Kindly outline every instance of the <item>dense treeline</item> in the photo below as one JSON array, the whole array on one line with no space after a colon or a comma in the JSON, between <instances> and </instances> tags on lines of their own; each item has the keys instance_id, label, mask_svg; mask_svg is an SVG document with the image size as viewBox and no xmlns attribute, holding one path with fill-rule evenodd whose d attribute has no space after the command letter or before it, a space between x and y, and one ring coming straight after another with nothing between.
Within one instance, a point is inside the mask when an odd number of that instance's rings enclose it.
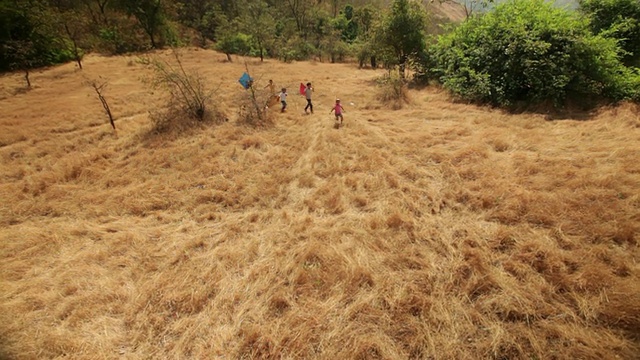
<instances>
[{"instance_id":1,"label":"dense treeline","mask_svg":"<svg viewBox=\"0 0 640 360\"><path fill-rule=\"evenodd\" d=\"M300 0L0 0L0 71L25 70L27 77L30 68L74 60L81 68L83 54L92 51L115 54L172 46L195 45L214 48L225 53L232 62L232 54L275 58L285 61L312 59L332 62L355 58L360 65L383 66L396 70L403 79L407 69L412 69L419 79L437 81L463 99L503 106L551 101L559 105L569 97L583 98L640 99L640 76L636 67L640 64L640 7L639 0L581 0L577 10L561 9L541 0L506 1L481 12L478 8L490 4L492 0L462 1L468 18L462 24L440 27L428 12L430 1L400 0L390 1ZM432 33L443 29L448 30L440 36Z\"/></svg>"},{"instance_id":2,"label":"dense treeline","mask_svg":"<svg viewBox=\"0 0 640 360\"><path fill-rule=\"evenodd\" d=\"M314 57L336 61L343 59L349 54L368 51L365 45L373 24L380 13L382 4L369 1L349 2L342 0L292 0L278 1L256 0L183 0L179 1L161 0L0 0L0 71L35 67L72 60L80 61L84 53L92 51L114 54L195 43L206 48L214 41L216 48L226 53L278 58L286 61Z\"/></svg>"}]
</instances>

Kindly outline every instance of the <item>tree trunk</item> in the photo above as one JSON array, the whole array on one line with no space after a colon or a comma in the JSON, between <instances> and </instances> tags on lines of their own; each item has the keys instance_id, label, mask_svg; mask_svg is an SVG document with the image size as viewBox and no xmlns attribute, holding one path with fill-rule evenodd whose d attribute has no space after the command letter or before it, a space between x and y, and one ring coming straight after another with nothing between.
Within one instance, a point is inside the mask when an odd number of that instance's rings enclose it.
<instances>
[{"instance_id":1,"label":"tree trunk","mask_svg":"<svg viewBox=\"0 0 640 360\"><path fill-rule=\"evenodd\" d=\"M405 72L408 60L408 56L405 54L401 54L399 58L399 64L398 68L399 70L399 74L402 80L406 79L405 78Z\"/></svg>"},{"instance_id":2,"label":"tree trunk","mask_svg":"<svg viewBox=\"0 0 640 360\"><path fill-rule=\"evenodd\" d=\"M73 35L68 26L69 25L65 23L64 25L66 33L71 40L73 45L73 53L76 61L81 71L83 69L81 61L81 58L78 46L77 45L76 37L74 36Z\"/></svg>"},{"instance_id":3,"label":"tree trunk","mask_svg":"<svg viewBox=\"0 0 640 360\"><path fill-rule=\"evenodd\" d=\"M375 69L377 68L377 60L375 56L371 56L370 61L372 68Z\"/></svg>"},{"instance_id":4,"label":"tree trunk","mask_svg":"<svg viewBox=\"0 0 640 360\"><path fill-rule=\"evenodd\" d=\"M78 51L76 47L74 50L74 52L75 58L80 70L84 69L83 68L81 60L81 56L80 56Z\"/></svg>"},{"instance_id":5,"label":"tree trunk","mask_svg":"<svg viewBox=\"0 0 640 360\"><path fill-rule=\"evenodd\" d=\"M98 26L100 23L92 8L89 3L85 2L86 7L89 14L91 18L94 25Z\"/></svg>"},{"instance_id":6,"label":"tree trunk","mask_svg":"<svg viewBox=\"0 0 640 360\"><path fill-rule=\"evenodd\" d=\"M225 53L227 57L227 60L230 62L232 62L232 58L230 53Z\"/></svg>"},{"instance_id":7,"label":"tree trunk","mask_svg":"<svg viewBox=\"0 0 640 360\"><path fill-rule=\"evenodd\" d=\"M31 88L31 84L30 79L29 77L30 73L28 68L27 68L23 71L25 71L25 79L27 83L27 87L30 89Z\"/></svg>"},{"instance_id":8,"label":"tree trunk","mask_svg":"<svg viewBox=\"0 0 640 360\"><path fill-rule=\"evenodd\" d=\"M259 53L260 61L263 62L264 60L264 55L263 42L260 40L258 40L257 43L258 46L260 50L259 49Z\"/></svg>"},{"instance_id":9,"label":"tree trunk","mask_svg":"<svg viewBox=\"0 0 640 360\"><path fill-rule=\"evenodd\" d=\"M109 0L105 0L107 1L98 1L98 5L105 25L108 26L109 26L109 22L108 18L106 14L106 7Z\"/></svg>"},{"instance_id":10,"label":"tree trunk","mask_svg":"<svg viewBox=\"0 0 640 360\"><path fill-rule=\"evenodd\" d=\"M148 31L148 33L150 37L151 44L153 49L157 49L157 46L153 32L154 31Z\"/></svg>"}]
</instances>

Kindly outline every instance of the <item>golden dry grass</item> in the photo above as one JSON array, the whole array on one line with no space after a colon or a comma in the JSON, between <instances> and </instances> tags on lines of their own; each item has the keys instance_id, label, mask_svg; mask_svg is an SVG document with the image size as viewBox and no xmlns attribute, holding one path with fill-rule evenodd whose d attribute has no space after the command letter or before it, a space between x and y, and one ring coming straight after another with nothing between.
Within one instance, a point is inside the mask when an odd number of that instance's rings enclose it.
<instances>
[{"instance_id":1,"label":"golden dry grass","mask_svg":"<svg viewBox=\"0 0 640 360\"><path fill-rule=\"evenodd\" d=\"M314 83L316 114L303 116L304 100L290 95L290 112L275 115L275 126L257 130L235 124L238 99L245 96L237 81L245 65L223 62L224 55L196 49L184 53L184 66L198 69L213 85L222 84L219 102L231 121L178 134L151 135L148 112L163 106L163 97L146 89L139 79L150 71L132 57L87 57L82 74L70 64L33 73L34 90L19 93L20 73L0 78L0 345L0 358L21 359L75 358L176 359L270 358L295 359L638 359L640 352L640 274L638 238L640 227L640 122L638 106L628 104L600 110L587 120L546 121L542 114L511 115L496 110L454 103L438 89L410 90L412 103L395 112L377 104L373 80L383 73L344 64L249 62L259 84L271 79L295 93L300 82ZM118 135L113 134L99 102L81 79L100 75L111 80L105 95L117 119ZM344 127L335 131L329 109L336 95L342 99L346 110Z\"/></svg>"}]
</instances>

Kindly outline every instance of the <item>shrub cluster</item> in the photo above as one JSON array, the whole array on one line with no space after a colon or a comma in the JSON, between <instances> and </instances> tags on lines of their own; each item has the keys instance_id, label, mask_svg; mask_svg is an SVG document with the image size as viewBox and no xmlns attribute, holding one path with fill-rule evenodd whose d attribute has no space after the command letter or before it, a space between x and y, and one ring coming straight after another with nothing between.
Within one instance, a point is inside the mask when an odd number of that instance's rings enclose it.
<instances>
[{"instance_id":1,"label":"shrub cluster","mask_svg":"<svg viewBox=\"0 0 640 360\"><path fill-rule=\"evenodd\" d=\"M437 80L453 93L464 99L501 106L511 106L522 103L531 104L553 101L557 106L571 98L586 99L603 96L615 100L638 99L640 79L636 70L624 66L620 59L620 50L615 39L593 34L590 30L588 19L580 16L576 13L557 8L542 0L522 0L501 4L487 14L469 19L448 34L440 36L418 67L419 76Z\"/></svg>"},{"instance_id":2,"label":"shrub cluster","mask_svg":"<svg viewBox=\"0 0 640 360\"><path fill-rule=\"evenodd\" d=\"M211 122L221 122L225 117L212 100L217 90L207 88L206 81L198 72L184 70L179 54L174 52L175 63L158 60L149 63L153 66L154 74L151 84L156 88L165 89L169 95L169 102L167 108L153 114L151 118L154 131L160 132L191 127L194 123Z\"/></svg>"},{"instance_id":3,"label":"shrub cluster","mask_svg":"<svg viewBox=\"0 0 640 360\"><path fill-rule=\"evenodd\" d=\"M580 0L580 11L590 19L590 27L595 34L600 34L617 40L623 52L623 61L628 65L640 66L640 1L636 0Z\"/></svg>"},{"instance_id":4,"label":"shrub cluster","mask_svg":"<svg viewBox=\"0 0 640 360\"><path fill-rule=\"evenodd\" d=\"M277 109L269 109L270 100L275 96L266 90L259 90L252 87L241 96L239 101L238 114L238 123L244 125L255 127L267 127L273 124L273 111Z\"/></svg>"}]
</instances>

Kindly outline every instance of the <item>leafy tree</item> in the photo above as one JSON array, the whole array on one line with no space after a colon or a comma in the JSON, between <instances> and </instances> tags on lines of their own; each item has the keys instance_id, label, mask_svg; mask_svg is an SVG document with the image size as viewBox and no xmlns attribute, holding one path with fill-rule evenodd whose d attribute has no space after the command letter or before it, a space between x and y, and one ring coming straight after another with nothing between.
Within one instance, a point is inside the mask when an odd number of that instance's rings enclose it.
<instances>
[{"instance_id":1,"label":"leafy tree","mask_svg":"<svg viewBox=\"0 0 640 360\"><path fill-rule=\"evenodd\" d=\"M61 44L57 40L57 30L52 26L55 22L51 12L44 0L0 0L0 7L0 42L0 70L28 70L29 68L53 64L69 60L72 56L59 46ZM26 78L28 82L28 72Z\"/></svg>"},{"instance_id":2,"label":"leafy tree","mask_svg":"<svg viewBox=\"0 0 640 360\"><path fill-rule=\"evenodd\" d=\"M423 63L427 71L448 89L462 98L502 106L510 106L519 103L539 103L550 99L560 106L569 95L583 98L591 96L607 96L617 99L632 97L637 88L637 77L621 64L615 40L593 35L589 30L587 21L574 13L559 9L542 0L520 0L499 5L491 12L483 16L471 18L449 34L439 38L437 44L431 47L429 61Z\"/></svg>"},{"instance_id":3,"label":"leafy tree","mask_svg":"<svg viewBox=\"0 0 640 360\"><path fill-rule=\"evenodd\" d=\"M373 29L376 18L376 11L374 7L370 5L365 5L365 6L355 9L353 16L350 20L350 24L356 28L357 32L356 38L352 44L360 67L363 67L365 62L369 59L372 68L376 68L377 64L372 37Z\"/></svg>"},{"instance_id":4,"label":"leafy tree","mask_svg":"<svg viewBox=\"0 0 640 360\"><path fill-rule=\"evenodd\" d=\"M216 49L226 54L228 62L232 62L231 54L250 55L252 52L253 39L250 35L240 32L238 21L233 21L229 22L224 16L221 20L222 24L219 29L219 33L217 37Z\"/></svg>"},{"instance_id":5,"label":"leafy tree","mask_svg":"<svg viewBox=\"0 0 640 360\"><path fill-rule=\"evenodd\" d=\"M62 39L63 47L67 47L73 55L73 57L81 70L82 68L82 59L84 55L84 51L80 48L80 43L85 30L84 24L84 20L80 14L75 11L70 11L61 15L62 20L60 21L66 37Z\"/></svg>"},{"instance_id":6,"label":"leafy tree","mask_svg":"<svg viewBox=\"0 0 640 360\"><path fill-rule=\"evenodd\" d=\"M355 9L350 5L346 5L344 11L344 18L346 21L346 25L342 31L342 39L348 43L353 43L356 39L358 35L358 24L354 16Z\"/></svg>"},{"instance_id":7,"label":"leafy tree","mask_svg":"<svg viewBox=\"0 0 640 360\"><path fill-rule=\"evenodd\" d=\"M320 57L320 62L322 59L323 51L328 51L333 44L330 44L332 36L340 38L338 33L337 35L333 29L332 16L325 10L320 10L316 9L309 20L309 35L300 41L300 45L307 41L313 49L313 52Z\"/></svg>"},{"instance_id":8,"label":"leafy tree","mask_svg":"<svg viewBox=\"0 0 640 360\"><path fill-rule=\"evenodd\" d=\"M369 1L353 0L347 5L348 0L175 0L0 0L0 71L17 68L41 66L72 59L81 67L83 52L97 50L120 53L161 47L175 39L175 23L185 25L195 30L201 45L205 47L208 41L218 41L217 47L228 54L237 53L263 57L274 56L288 60L302 60L314 56L329 56L332 61L341 60L351 49L378 48L369 42L374 15L378 12L377 6L387 2L380 0ZM366 42L368 46L360 46Z\"/></svg>"},{"instance_id":9,"label":"leafy tree","mask_svg":"<svg viewBox=\"0 0 640 360\"><path fill-rule=\"evenodd\" d=\"M145 32L148 35L152 48L159 48L160 43L158 41L159 35L162 27L165 23L164 5L163 0L121 0L122 5L129 15L134 16L140 26Z\"/></svg>"},{"instance_id":10,"label":"leafy tree","mask_svg":"<svg viewBox=\"0 0 640 360\"><path fill-rule=\"evenodd\" d=\"M275 39L276 26L276 22L267 3L261 0L253 0L255 1L250 1L244 6L243 17L243 30L251 36L257 47L259 52L259 56L262 62L264 59L264 52L266 48L271 46Z\"/></svg>"},{"instance_id":11,"label":"leafy tree","mask_svg":"<svg viewBox=\"0 0 640 360\"><path fill-rule=\"evenodd\" d=\"M80 69L82 69L82 59L84 54L81 48L81 41L88 28L85 23L85 18L80 10L80 4L79 0L52 0L51 4L54 10L53 16L56 26L59 27L61 48L65 48L71 52Z\"/></svg>"},{"instance_id":12,"label":"leafy tree","mask_svg":"<svg viewBox=\"0 0 640 360\"><path fill-rule=\"evenodd\" d=\"M330 0L329 2L330 6L330 10L332 15L334 18L338 16L340 8L343 6L344 2L343 0Z\"/></svg>"},{"instance_id":13,"label":"leafy tree","mask_svg":"<svg viewBox=\"0 0 640 360\"><path fill-rule=\"evenodd\" d=\"M292 18L295 22L298 33L305 39L307 35L307 28L308 24L307 21L309 16L310 8L313 3L309 0L284 0L282 3L284 4L286 12L290 14Z\"/></svg>"},{"instance_id":14,"label":"leafy tree","mask_svg":"<svg viewBox=\"0 0 640 360\"><path fill-rule=\"evenodd\" d=\"M372 28L374 23L375 17L377 10L373 6L367 5L354 10L353 17L348 20L354 24L357 30L357 37L368 36Z\"/></svg>"},{"instance_id":15,"label":"leafy tree","mask_svg":"<svg viewBox=\"0 0 640 360\"><path fill-rule=\"evenodd\" d=\"M6 0L1 0L0 5L0 70L8 70L15 61L15 48L18 47L16 41L29 41L29 37L32 31L32 28L26 16L16 5L14 1Z\"/></svg>"},{"instance_id":16,"label":"leafy tree","mask_svg":"<svg viewBox=\"0 0 640 360\"><path fill-rule=\"evenodd\" d=\"M424 51L426 47L424 30L426 26L426 13L421 4L410 0L395 0L392 5L391 12L384 16L374 31L374 41L386 63L392 66L398 66L401 78L405 79L405 70L410 61L417 60Z\"/></svg>"},{"instance_id":17,"label":"leafy tree","mask_svg":"<svg viewBox=\"0 0 640 360\"><path fill-rule=\"evenodd\" d=\"M234 0L214 0L217 4L217 6L221 9L222 13L226 16L227 19L234 19L240 16L241 2Z\"/></svg>"},{"instance_id":18,"label":"leafy tree","mask_svg":"<svg viewBox=\"0 0 640 360\"><path fill-rule=\"evenodd\" d=\"M109 18L107 15L107 11L109 4L113 2L112 0L81 0L91 19L94 25L110 26Z\"/></svg>"},{"instance_id":19,"label":"leafy tree","mask_svg":"<svg viewBox=\"0 0 640 360\"><path fill-rule=\"evenodd\" d=\"M623 59L627 65L631 65L640 66L640 1L636 0L580 0L580 10L591 19L590 27L594 33L617 39L621 47L625 52Z\"/></svg>"},{"instance_id":20,"label":"leafy tree","mask_svg":"<svg viewBox=\"0 0 640 360\"><path fill-rule=\"evenodd\" d=\"M11 54L8 60L8 69L13 70L20 70L24 72L24 77L26 82L27 88L31 88L30 73L30 69L34 66L36 55L34 48L34 44L29 40L11 40L3 43L3 50Z\"/></svg>"},{"instance_id":21,"label":"leafy tree","mask_svg":"<svg viewBox=\"0 0 640 360\"><path fill-rule=\"evenodd\" d=\"M222 8L216 1L210 0L182 0L177 3L177 12L179 21L183 24L194 29L199 33L201 46L205 48L207 40L211 40L215 39L216 29L220 26L219 19L220 13L222 13Z\"/></svg>"},{"instance_id":22,"label":"leafy tree","mask_svg":"<svg viewBox=\"0 0 640 360\"><path fill-rule=\"evenodd\" d=\"M338 60L342 61L348 51L348 48L344 38L345 31L347 30L349 22L344 15L341 15L329 20L327 24L325 36L322 39L320 47L328 53L331 63L334 63Z\"/></svg>"}]
</instances>

